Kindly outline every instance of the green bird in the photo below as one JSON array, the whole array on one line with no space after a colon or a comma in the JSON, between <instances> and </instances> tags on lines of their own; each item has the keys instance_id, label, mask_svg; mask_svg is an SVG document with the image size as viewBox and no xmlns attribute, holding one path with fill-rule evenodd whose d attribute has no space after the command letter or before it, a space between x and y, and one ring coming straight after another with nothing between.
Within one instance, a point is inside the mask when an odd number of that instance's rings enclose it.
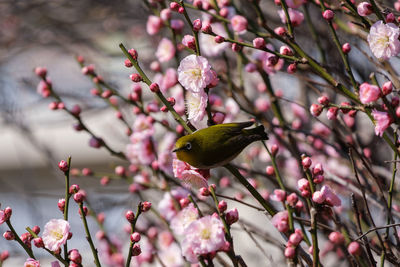
<instances>
[{"instance_id":1,"label":"green bird","mask_svg":"<svg viewBox=\"0 0 400 267\"><path fill-rule=\"evenodd\" d=\"M263 140L268 140L268 136L262 125L249 129L245 129L254 124L253 120L248 122L230 123L214 125L197 131L191 134L182 137L177 140L173 152L176 152L177 158L182 161L186 162L192 166L201 169L209 169L224 165L228 163L241 153L243 149L253 142Z\"/></svg>"}]
</instances>

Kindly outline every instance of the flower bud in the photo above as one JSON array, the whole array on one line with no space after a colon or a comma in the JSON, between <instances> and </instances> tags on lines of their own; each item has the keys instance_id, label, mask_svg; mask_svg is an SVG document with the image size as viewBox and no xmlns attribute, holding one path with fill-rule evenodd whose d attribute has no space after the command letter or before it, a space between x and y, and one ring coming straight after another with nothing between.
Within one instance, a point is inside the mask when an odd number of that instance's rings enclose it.
<instances>
[{"instance_id":1,"label":"flower bud","mask_svg":"<svg viewBox=\"0 0 400 267\"><path fill-rule=\"evenodd\" d=\"M119 176L124 177L126 176L126 169L122 166L119 166L115 167L115 174Z\"/></svg>"},{"instance_id":2,"label":"flower bud","mask_svg":"<svg viewBox=\"0 0 400 267\"><path fill-rule=\"evenodd\" d=\"M140 255L142 251L141 250L140 245L136 243L136 244L133 245L132 250L132 255L134 256L136 256Z\"/></svg>"},{"instance_id":3,"label":"flower bud","mask_svg":"<svg viewBox=\"0 0 400 267\"><path fill-rule=\"evenodd\" d=\"M329 104L329 102L330 102L328 97L326 96L322 96L318 98L318 102L322 105L325 106Z\"/></svg>"},{"instance_id":4,"label":"flower bud","mask_svg":"<svg viewBox=\"0 0 400 267\"><path fill-rule=\"evenodd\" d=\"M218 210L222 213L226 211L227 207L227 203L223 200L221 200L220 202L219 200L218 206Z\"/></svg>"},{"instance_id":5,"label":"flower bud","mask_svg":"<svg viewBox=\"0 0 400 267\"><path fill-rule=\"evenodd\" d=\"M315 117L317 117L322 113L323 107L317 104L312 104L310 108L310 110L311 114Z\"/></svg>"},{"instance_id":6,"label":"flower bud","mask_svg":"<svg viewBox=\"0 0 400 267\"><path fill-rule=\"evenodd\" d=\"M228 225L230 225L238 221L239 217L238 211L236 208L231 210L226 213L226 221Z\"/></svg>"},{"instance_id":7,"label":"flower bud","mask_svg":"<svg viewBox=\"0 0 400 267\"><path fill-rule=\"evenodd\" d=\"M125 213L125 217L129 223L133 223L135 218L135 215L133 211L129 210Z\"/></svg>"},{"instance_id":8,"label":"flower bud","mask_svg":"<svg viewBox=\"0 0 400 267\"><path fill-rule=\"evenodd\" d=\"M60 211L64 212L65 204L65 199L63 198L61 199L59 199L58 203L58 207Z\"/></svg>"},{"instance_id":9,"label":"flower bud","mask_svg":"<svg viewBox=\"0 0 400 267\"><path fill-rule=\"evenodd\" d=\"M130 237L131 242L139 242L141 238L141 237L140 233L136 232L135 232L131 234Z\"/></svg>"},{"instance_id":10,"label":"flower bud","mask_svg":"<svg viewBox=\"0 0 400 267\"><path fill-rule=\"evenodd\" d=\"M284 253L285 257L290 259L294 258L296 254L295 249L294 247L290 246L286 248L285 249Z\"/></svg>"},{"instance_id":11,"label":"flower bud","mask_svg":"<svg viewBox=\"0 0 400 267\"><path fill-rule=\"evenodd\" d=\"M68 258L73 262L79 264L82 262L82 258L81 255L77 249L73 249L68 252Z\"/></svg>"},{"instance_id":12,"label":"flower bud","mask_svg":"<svg viewBox=\"0 0 400 267\"><path fill-rule=\"evenodd\" d=\"M222 36L217 35L214 39L216 43L223 43L225 40L226 39Z\"/></svg>"},{"instance_id":13,"label":"flower bud","mask_svg":"<svg viewBox=\"0 0 400 267\"><path fill-rule=\"evenodd\" d=\"M9 252L6 250L0 253L0 261L3 262L7 259L8 259L9 255Z\"/></svg>"},{"instance_id":14,"label":"flower bud","mask_svg":"<svg viewBox=\"0 0 400 267\"><path fill-rule=\"evenodd\" d=\"M210 195L210 191L207 189L209 188L203 187L199 189L200 195L204 196L208 196Z\"/></svg>"},{"instance_id":15,"label":"flower bud","mask_svg":"<svg viewBox=\"0 0 400 267\"><path fill-rule=\"evenodd\" d=\"M44 247L44 245L43 241L41 237L36 237L38 238L34 238L33 241L34 245L38 248L40 248Z\"/></svg>"},{"instance_id":16,"label":"flower bud","mask_svg":"<svg viewBox=\"0 0 400 267\"><path fill-rule=\"evenodd\" d=\"M356 256L360 255L362 250L361 249L360 245L359 243L354 241L355 242L351 242L348 246L347 251L348 249L349 254Z\"/></svg>"},{"instance_id":17,"label":"flower bud","mask_svg":"<svg viewBox=\"0 0 400 267\"><path fill-rule=\"evenodd\" d=\"M312 161L310 157L304 157L302 160L302 164L304 169L308 169L312 164Z\"/></svg>"},{"instance_id":18,"label":"flower bud","mask_svg":"<svg viewBox=\"0 0 400 267\"><path fill-rule=\"evenodd\" d=\"M138 83L136 82L141 82L143 80L140 74L136 73L134 73L130 75L130 78L132 81Z\"/></svg>"},{"instance_id":19,"label":"flower bud","mask_svg":"<svg viewBox=\"0 0 400 267\"><path fill-rule=\"evenodd\" d=\"M361 16L366 16L370 15L373 11L372 5L370 3L366 2L364 2L360 3L357 7L357 13Z\"/></svg>"},{"instance_id":20,"label":"flower bud","mask_svg":"<svg viewBox=\"0 0 400 267\"><path fill-rule=\"evenodd\" d=\"M334 244L339 245L343 244L345 240L343 235L339 232L331 232L328 237L330 241Z\"/></svg>"},{"instance_id":21,"label":"flower bud","mask_svg":"<svg viewBox=\"0 0 400 267\"><path fill-rule=\"evenodd\" d=\"M154 93L158 93L160 91L159 86L157 83L152 83L150 86L150 90Z\"/></svg>"},{"instance_id":22,"label":"flower bud","mask_svg":"<svg viewBox=\"0 0 400 267\"><path fill-rule=\"evenodd\" d=\"M138 57L138 54L136 50L134 49L129 49L128 52L136 62L137 59Z\"/></svg>"},{"instance_id":23,"label":"flower bud","mask_svg":"<svg viewBox=\"0 0 400 267\"><path fill-rule=\"evenodd\" d=\"M278 27L274 29L274 31L277 35L281 36L285 35L286 31L287 30L283 27Z\"/></svg>"},{"instance_id":24,"label":"flower bud","mask_svg":"<svg viewBox=\"0 0 400 267\"><path fill-rule=\"evenodd\" d=\"M33 227L32 230L37 236L40 232L40 227L36 225L36 226Z\"/></svg>"},{"instance_id":25,"label":"flower bud","mask_svg":"<svg viewBox=\"0 0 400 267\"><path fill-rule=\"evenodd\" d=\"M15 239L15 235L10 231L9 230L5 232L4 232L3 236L5 239L11 241L9 240L13 240Z\"/></svg>"},{"instance_id":26,"label":"flower bud","mask_svg":"<svg viewBox=\"0 0 400 267\"><path fill-rule=\"evenodd\" d=\"M391 93L393 88L392 83L391 81L387 81L389 82L385 82L382 86L382 91L383 95L387 95Z\"/></svg>"},{"instance_id":27,"label":"flower bud","mask_svg":"<svg viewBox=\"0 0 400 267\"><path fill-rule=\"evenodd\" d=\"M127 59L124 61L124 65L129 68L133 66L133 65L129 59Z\"/></svg>"},{"instance_id":28,"label":"flower bud","mask_svg":"<svg viewBox=\"0 0 400 267\"><path fill-rule=\"evenodd\" d=\"M344 43L342 46L342 52L346 54L348 54L351 50L351 45L348 43Z\"/></svg>"},{"instance_id":29,"label":"flower bud","mask_svg":"<svg viewBox=\"0 0 400 267\"><path fill-rule=\"evenodd\" d=\"M151 202L145 201L141 203L141 207L140 208L142 212L146 212L149 211L152 205Z\"/></svg>"},{"instance_id":30,"label":"flower bud","mask_svg":"<svg viewBox=\"0 0 400 267\"><path fill-rule=\"evenodd\" d=\"M331 21L334 17L334 12L332 10L328 9L324 11L323 14L322 13L324 19L328 21Z\"/></svg>"},{"instance_id":31,"label":"flower bud","mask_svg":"<svg viewBox=\"0 0 400 267\"><path fill-rule=\"evenodd\" d=\"M202 26L202 23L200 19L197 19L193 21L193 31L197 32L201 30Z\"/></svg>"},{"instance_id":32,"label":"flower bud","mask_svg":"<svg viewBox=\"0 0 400 267\"><path fill-rule=\"evenodd\" d=\"M280 49L280 54L289 56L293 56L294 53L293 52L288 46L281 46Z\"/></svg>"},{"instance_id":33,"label":"flower bud","mask_svg":"<svg viewBox=\"0 0 400 267\"><path fill-rule=\"evenodd\" d=\"M291 234L289 238L289 241L295 246L296 246L302 241L303 237L300 233L296 233L296 232L292 234Z\"/></svg>"},{"instance_id":34,"label":"flower bud","mask_svg":"<svg viewBox=\"0 0 400 267\"><path fill-rule=\"evenodd\" d=\"M265 48L265 46L266 44L264 39L260 37L256 37L258 38L253 39L253 45L254 47L259 49L264 48Z\"/></svg>"},{"instance_id":35,"label":"flower bud","mask_svg":"<svg viewBox=\"0 0 400 267\"><path fill-rule=\"evenodd\" d=\"M70 186L69 189L69 194L73 194L78 192L80 189L79 185L75 184L74 184Z\"/></svg>"},{"instance_id":36,"label":"flower bud","mask_svg":"<svg viewBox=\"0 0 400 267\"><path fill-rule=\"evenodd\" d=\"M238 52L242 50L242 46L236 43L232 43L231 48L233 52Z\"/></svg>"},{"instance_id":37,"label":"flower bud","mask_svg":"<svg viewBox=\"0 0 400 267\"><path fill-rule=\"evenodd\" d=\"M202 31L202 32L208 34L212 33L212 27L210 23L209 22L205 22L204 24L203 22Z\"/></svg>"},{"instance_id":38,"label":"flower bud","mask_svg":"<svg viewBox=\"0 0 400 267\"><path fill-rule=\"evenodd\" d=\"M61 160L58 165L59 169L64 172L68 171L69 167L67 162L63 160Z\"/></svg>"},{"instance_id":39,"label":"flower bud","mask_svg":"<svg viewBox=\"0 0 400 267\"><path fill-rule=\"evenodd\" d=\"M75 193L73 197L74 201L78 203L82 203L85 197L84 194L80 193L82 192L79 192Z\"/></svg>"}]
</instances>

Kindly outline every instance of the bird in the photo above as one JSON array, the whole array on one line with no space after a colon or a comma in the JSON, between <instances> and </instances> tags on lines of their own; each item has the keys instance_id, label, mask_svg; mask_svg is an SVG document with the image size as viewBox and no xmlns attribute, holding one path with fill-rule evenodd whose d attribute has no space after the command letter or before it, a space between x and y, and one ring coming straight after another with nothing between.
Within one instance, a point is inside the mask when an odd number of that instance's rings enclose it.
<instances>
[{"instance_id":1,"label":"bird","mask_svg":"<svg viewBox=\"0 0 400 267\"><path fill-rule=\"evenodd\" d=\"M176 141L174 151L178 159L185 162L198 169L209 169L225 165L231 161L240 154L243 149L253 142L263 140L268 140L268 135L265 131L264 126L260 125L250 129L246 129L255 123L252 121L246 121L248 122L227 123L214 125L203 129L198 130L191 134L189 134L181 137Z\"/></svg>"}]
</instances>

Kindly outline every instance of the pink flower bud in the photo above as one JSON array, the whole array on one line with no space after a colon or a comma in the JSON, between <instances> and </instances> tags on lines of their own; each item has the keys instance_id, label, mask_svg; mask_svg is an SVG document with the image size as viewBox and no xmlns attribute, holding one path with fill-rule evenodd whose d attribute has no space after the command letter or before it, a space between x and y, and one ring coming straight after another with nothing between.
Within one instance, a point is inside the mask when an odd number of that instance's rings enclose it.
<instances>
[{"instance_id":1,"label":"pink flower bud","mask_svg":"<svg viewBox=\"0 0 400 267\"><path fill-rule=\"evenodd\" d=\"M342 52L346 54L348 54L351 50L351 45L348 43L344 43L342 46Z\"/></svg>"},{"instance_id":2,"label":"pink flower bud","mask_svg":"<svg viewBox=\"0 0 400 267\"><path fill-rule=\"evenodd\" d=\"M345 240L343 235L339 232L331 232L328 237L330 241L334 244L339 245L343 244Z\"/></svg>"},{"instance_id":3,"label":"pink flower bud","mask_svg":"<svg viewBox=\"0 0 400 267\"><path fill-rule=\"evenodd\" d=\"M392 83L391 81L387 81L389 82L385 82L382 86L382 91L383 95L387 95L391 93L393 88Z\"/></svg>"},{"instance_id":4,"label":"pink flower bud","mask_svg":"<svg viewBox=\"0 0 400 267\"><path fill-rule=\"evenodd\" d=\"M119 176L124 177L126 174L126 169L122 166L119 166L115 167L115 174Z\"/></svg>"},{"instance_id":5,"label":"pink flower bud","mask_svg":"<svg viewBox=\"0 0 400 267\"><path fill-rule=\"evenodd\" d=\"M328 21L331 21L334 17L334 12L332 10L328 9L324 11L323 14L322 13L324 19Z\"/></svg>"},{"instance_id":6,"label":"pink flower bud","mask_svg":"<svg viewBox=\"0 0 400 267\"><path fill-rule=\"evenodd\" d=\"M93 136L93 137L90 138L89 142L89 146L93 148L100 148L103 144L103 142L101 138L97 138Z\"/></svg>"},{"instance_id":7,"label":"pink flower bud","mask_svg":"<svg viewBox=\"0 0 400 267\"><path fill-rule=\"evenodd\" d=\"M320 174L321 176L324 172L323 167L321 163L317 163L313 169L313 174L316 175Z\"/></svg>"},{"instance_id":8,"label":"pink flower bud","mask_svg":"<svg viewBox=\"0 0 400 267\"><path fill-rule=\"evenodd\" d=\"M296 246L301 242L303 238L302 234L298 233L294 232L296 233L291 234L289 238L289 241L295 246Z\"/></svg>"},{"instance_id":9,"label":"pink flower bud","mask_svg":"<svg viewBox=\"0 0 400 267\"><path fill-rule=\"evenodd\" d=\"M35 70L35 74L40 77L44 79L46 78L47 73L47 69L44 67L36 67Z\"/></svg>"},{"instance_id":10,"label":"pink flower bud","mask_svg":"<svg viewBox=\"0 0 400 267\"><path fill-rule=\"evenodd\" d=\"M199 189L199 191L200 195L204 196L208 196L210 195L210 191L207 189L209 188L203 187Z\"/></svg>"},{"instance_id":11,"label":"pink flower bud","mask_svg":"<svg viewBox=\"0 0 400 267\"><path fill-rule=\"evenodd\" d=\"M216 43L223 43L225 40L226 39L222 36L217 35L214 39Z\"/></svg>"},{"instance_id":12,"label":"pink flower bud","mask_svg":"<svg viewBox=\"0 0 400 267\"><path fill-rule=\"evenodd\" d=\"M294 54L292 50L287 46L281 46L280 49L280 54L285 55L292 56Z\"/></svg>"},{"instance_id":13,"label":"pink flower bud","mask_svg":"<svg viewBox=\"0 0 400 267\"><path fill-rule=\"evenodd\" d=\"M166 8L162 10L161 10L160 14L160 18L164 21L169 21L167 20L171 19L171 10L167 8Z\"/></svg>"},{"instance_id":14,"label":"pink flower bud","mask_svg":"<svg viewBox=\"0 0 400 267\"><path fill-rule=\"evenodd\" d=\"M312 200L317 203L320 204L321 204L325 201L326 197L326 195L322 193L324 192L319 191L315 191L313 195L312 196Z\"/></svg>"},{"instance_id":15,"label":"pink flower bud","mask_svg":"<svg viewBox=\"0 0 400 267\"><path fill-rule=\"evenodd\" d=\"M221 200L218 204L218 210L222 213L226 211L227 207L227 203L223 200Z\"/></svg>"},{"instance_id":16,"label":"pink flower bud","mask_svg":"<svg viewBox=\"0 0 400 267\"><path fill-rule=\"evenodd\" d=\"M217 112L213 114L212 118L215 123L216 124L220 124L224 121L225 117L225 115L224 114L220 112Z\"/></svg>"},{"instance_id":17,"label":"pink flower bud","mask_svg":"<svg viewBox=\"0 0 400 267\"><path fill-rule=\"evenodd\" d=\"M140 208L142 212L146 212L149 211L152 205L151 202L145 201L143 203L142 201Z\"/></svg>"},{"instance_id":18,"label":"pink flower bud","mask_svg":"<svg viewBox=\"0 0 400 267\"><path fill-rule=\"evenodd\" d=\"M36 225L36 226L33 227L32 230L37 236L40 232L40 227Z\"/></svg>"},{"instance_id":19,"label":"pink flower bud","mask_svg":"<svg viewBox=\"0 0 400 267\"><path fill-rule=\"evenodd\" d=\"M141 82L143 80L140 74L136 73L134 73L130 75L130 79L134 82Z\"/></svg>"},{"instance_id":20,"label":"pink flower bud","mask_svg":"<svg viewBox=\"0 0 400 267\"><path fill-rule=\"evenodd\" d=\"M304 169L308 169L312 164L312 161L310 157L304 157L302 160L302 164Z\"/></svg>"},{"instance_id":21,"label":"pink flower bud","mask_svg":"<svg viewBox=\"0 0 400 267\"><path fill-rule=\"evenodd\" d=\"M178 13L183 14L185 10L182 6L178 8Z\"/></svg>"},{"instance_id":22,"label":"pink flower bud","mask_svg":"<svg viewBox=\"0 0 400 267\"><path fill-rule=\"evenodd\" d=\"M293 64L289 64L287 68L287 72L290 74L292 74L296 72L297 70L297 64L295 63L291 63Z\"/></svg>"},{"instance_id":23,"label":"pink flower bud","mask_svg":"<svg viewBox=\"0 0 400 267\"><path fill-rule=\"evenodd\" d=\"M330 102L328 97L326 96L322 96L318 98L318 102L322 105L325 106L329 104L329 102Z\"/></svg>"},{"instance_id":24,"label":"pink flower bud","mask_svg":"<svg viewBox=\"0 0 400 267\"><path fill-rule=\"evenodd\" d=\"M80 193L82 192L79 192L75 193L73 197L74 201L78 203L82 203L85 197L84 194Z\"/></svg>"},{"instance_id":25,"label":"pink flower bud","mask_svg":"<svg viewBox=\"0 0 400 267\"><path fill-rule=\"evenodd\" d=\"M193 50L196 50L196 43L195 38L191 35L185 35L183 39L182 40L182 44L189 48Z\"/></svg>"},{"instance_id":26,"label":"pink flower bud","mask_svg":"<svg viewBox=\"0 0 400 267\"><path fill-rule=\"evenodd\" d=\"M283 190L279 189L275 189L274 192L275 193L271 196L270 197L271 200L281 202L285 201L286 197L286 192Z\"/></svg>"},{"instance_id":27,"label":"pink flower bud","mask_svg":"<svg viewBox=\"0 0 400 267\"><path fill-rule=\"evenodd\" d=\"M160 91L159 86L157 83L152 83L150 86L150 90L154 93L158 93Z\"/></svg>"},{"instance_id":28,"label":"pink flower bud","mask_svg":"<svg viewBox=\"0 0 400 267\"><path fill-rule=\"evenodd\" d=\"M64 172L68 171L69 169L68 163L66 161L62 160L61 160L58 165L59 169Z\"/></svg>"},{"instance_id":29,"label":"pink flower bud","mask_svg":"<svg viewBox=\"0 0 400 267\"><path fill-rule=\"evenodd\" d=\"M273 144L271 147L271 152L272 156L276 156L279 150L279 146L277 144Z\"/></svg>"},{"instance_id":30,"label":"pink flower bud","mask_svg":"<svg viewBox=\"0 0 400 267\"><path fill-rule=\"evenodd\" d=\"M135 215L133 211L129 210L125 213L125 217L129 223L133 223L135 218Z\"/></svg>"},{"instance_id":31,"label":"pink flower bud","mask_svg":"<svg viewBox=\"0 0 400 267\"><path fill-rule=\"evenodd\" d=\"M322 175L317 175L313 178L313 182L316 184L319 184L323 182L324 180L324 176Z\"/></svg>"},{"instance_id":32,"label":"pink flower bud","mask_svg":"<svg viewBox=\"0 0 400 267\"><path fill-rule=\"evenodd\" d=\"M230 225L238 221L239 217L238 211L236 208L231 210L226 213L226 221L228 225Z\"/></svg>"},{"instance_id":33,"label":"pink flower bud","mask_svg":"<svg viewBox=\"0 0 400 267\"><path fill-rule=\"evenodd\" d=\"M336 120L338 112L339 109L336 107L332 107L330 108L329 108L327 112L327 116L328 120Z\"/></svg>"},{"instance_id":34,"label":"pink flower bud","mask_svg":"<svg viewBox=\"0 0 400 267\"><path fill-rule=\"evenodd\" d=\"M278 27L274 29L274 31L277 35L282 36L286 34L286 29L283 27Z\"/></svg>"},{"instance_id":35,"label":"pink flower bud","mask_svg":"<svg viewBox=\"0 0 400 267\"><path fill-rule=\"evenodd\" d=\"M15 235L10 231L9 230L5 232L4 232L3 236L6 240L11 241L9 240L13 240L15 239Z\"/></svg>"},{"instance_id":36,"label":"pink flower bud","mask_svg":"<svg viewBox=\"0 0 400 267\"><path fill-rule=\"evenodd\" d=\"M204 24L203 22L202 31L207 34L213 33L212 32L212 27L210 23L209 22L205 22Z\"/></svg>"},{"instance_id":37,"label":"pink flower bud","mask_svg":"<svg viewBox=\"0 0 400 267\"><path fill-rule=\"evenodd\" d=\"M79 185L75 184L74 184L70 186L69 189L69 194L73 194L78 192L80 189Z\"/></svg>"},{"instance_id":38,"label":"pink flower bud","mask_svg":"<svg viewBox=\"0 0 400 267\"><path fill-rule=\"evenodd\" d=\"M9 252L6 250L0 253L0 261L3 262L7 259L8 259L9 255Z\"/></svg>"},{"instance_id":39,"label":"pink flower bud","mask_svg":"<svg viewBox=\"0 0 400 267\"><path fill-rule=\"evenodd\" d=\"M124 65L129 68L133 66L133 65L129 59L127 59L124 61Z\"/></svg>"},{"instance_id":40,"label":"pink flower bud","mask_svg":"<svg viewBox=\"0 0 400 267\"><path fill-rule=\"evenodd\" d=\"M140 245L136 243L136 244L133 245L132 250L132 254L133 256L137 256L141 254L142 250L141 252L141 248Z\"/></svg>"},{"instance_id":41,"label":"pink flower bud","mask_svg":"<svg viewBox=\"0 0 400 267\"><path fill-rule=\"evenodd\" d=\"M11 207L7 207L4 209L4 213L7 220L9 220L11 217L12 213L12 209Z\"/></svg>"},{"instance_id":42,"label":"pink flower bud","mask_svg":"<svg viewBox=\"0 0 400 267\"><path fill-rule=\"evenodd\" d=\"M275 174L275 171L273 167L272 166L268 166L267 165L266 170L267 175L270 175L271 176Z\"/></svg>"},{"instance_id":43,"label":"pink flower bud","mask_svg":"<svg viewBox=\"0 0 400 267\"><path fill-rule=\"evenodd\" d=\"M366 104L371 103L376 101L380 98L381 94L381 92L378 86L366 83L364 83L360 85L359 97L361 102L364 104Z\"/></svg>"},{"instance_id":44,"label":"pink flower bud","mask_svg":"<svg viewBox=\"0 0 400 267\"><path fill-rule=\"evenodd\" d=\"M170 5L170 9L176 12L177 12L180 6L177 2L171 2Z\"/></svg>"},{"instance_id":45,"label":"pink flower bud","mask_svg":"<svg viewBox=\"0 0 400 267\"><path fill-rule=\"evenodd\" d=\"M82 258L81 255L77 249L73 249L68 252L68 258L73 262L79 264L82 262Z\"/></svg>"},{"instance_id":46,"label":"pink flower bud","mask_svg":"<svg viewBox=\"0 0 400 267\"><path fill-rule=\"evenodd\" d=\"M65 204L65 199L61 198L63 199L59 199L58 203L58 207L60 211L64 212Z\"/></svg>"},{"instance_id":47,"label":"pink flower bud","mask_svg":"<svg viewBox=\"0 0 400 267\"><path fill-rule=\"evenodd\" d=\"M293 207L295 206L298 200L298 195L297 197L296 193L291 193L291 194L287 196L286 200L289 205Z\"/></svg>"},{"instance_id":48,"label":"pink flower bud","mask_svg":"<svg viewBox=\"0 0 400 267\"><path fill-rule=\"evenodd\" d=\"M155 72L160 72L161 70L161 66L159 62L157 61L153 61L152 63L151 61L150 68L151 70Z\"/></svg>"},{"instance_id":49,"label":"pink flower bud","mask_svg":"<svg viewBox=\"0 0 400 267\"><path fill-rule=\"evenodd\" d=\"M40 248L44 247L44 245L43 241L41 237L37 237L39 238L34 238L33 241L34 245L38 248Z\"/></svg>"},{"instance_id":50,"label":"pink flower bud","mask_svg":"<svg viewBox=\"0 0 400 267\"><path fill-rule=\"evenodd\" d=\"M259 49L264 48L265 48L265 46L266 44L264 39L260 37L256 37L258 38L253 39L253 45L254 47Z\"/></svg>"},{"instance_id":51,"label":"pink flower bud","mask_svg":"<svg viewBox=\"0 0 400 267\"><path fill-rule=\"evenodd\" d=\"M290 246L286 248L284 252L285 257L290 259L294 258L296 254L295 249L294 247Z\"/></svg>"},{"instance_id":52,"label":"pink flower bud","mask_svg":"<svg viewBox=\"0 0 400 267\"><path fill-rule=\"evenodd\" d=\"M311 114L315 117L317 117L322 113L323 107L317 104L312 104L310 108L310 110Z\"/></svg>"},{"instance_id":53,"label":"pink flower bud","mask_svg":"<svg viewBox=\"0 0 400 267\"><path fill-rule=\"evenodd\" d=\"M348 249L349 254L356 256L360 255L362 251L360 246L359 243L354 241L355 242L351 242L348 246L347 251Z\"/></svg>"},{"instance_id":54,"label":"pink flower bud","mask_svg":"<svg viewBox=\"0 0 400 267\"><path fill-rule=\"evenodd\" d=\"M186 207L190 204L190 200L187 198L183 198L179 200L179 205L180 203L181 208L185 208Z\"/></svg>"},{"instance_id":55,"label":"pink flower bud","mask_svg":"<svg viewBox=\"0 0 400 267\"><path fill-rule=\"evenodd\" d=\"M130 235L130 238L131 242L139 242L141 238L141 237L140 233L136 232L134 232L134 233Z\"/></svg>"},{"instance_id":56,"label":"pink flower bud","mask_svg":"<svg viewBox=\"0 0 400 267\"><path fill-rule=\"evenodd\" d=\"M202 23L200 19L197 19L193 21L193 31L197 32L201 30L202 26Z\"/></svg>"},{"instance_id":57,"label":"pink flower bud","mask_svg":"<svg viewBox=\"0 0 400 267\"><path fill-rule=\"evenodd\" d=\"M225 18L228 17L229 13L229 9L225 7L224 7L220 9L219 14L221 16Z\"/></svg>"},{"instance_id":58,"label":"pink flower bud","mask_svg":"<svg viewBox=\"0 0 400 267\"><path fill-rule=\"evenodd\" d=\"M242 46L236 43L233 43L231 46L232 51L234 52L238 52L242 50Z\"/></svg>"},{"instance_id":59,"label":"pink flower bud","mask_svg":"<svg viewBox=\"0 0 400 267\"><path fill-rule=\"evenodd\" d=\"M302 191L304 190L308 190L310 189L309 182L307 179L303 178L301 179L297 182L297 187L300 188L298 189Z\"/></svg>"},{"instance_id":60,"label":"pink flower bud","mask_svg":"<svg viewBox=\"0 0 400 267\"><path fill-rule=\"evenodd\" d=\"M136 62L137 59L138 57L138 54L136 50L134 49L129 49L128 52Z\"/></svg>"},{"instance_id":61,"label":"pink flower bud","mask_svg":"<svg viewBox=\"0 0 400 267\"><path fill-rule=\"evenodd\" d=\"M361 16L366 16L370 15L373 11L372 5L370 3L366 2L361 2L357 7L357 13Z\"/></svg>"}]
</instances>

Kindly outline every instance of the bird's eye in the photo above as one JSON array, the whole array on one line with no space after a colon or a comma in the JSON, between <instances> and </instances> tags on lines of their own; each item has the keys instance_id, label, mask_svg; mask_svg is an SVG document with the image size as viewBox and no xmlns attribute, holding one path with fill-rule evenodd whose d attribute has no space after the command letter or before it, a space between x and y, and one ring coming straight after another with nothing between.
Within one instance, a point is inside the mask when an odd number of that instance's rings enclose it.
<instances>
[{"instance_id":1,"label":"bird's eye","mask_svg":"<svg viewBox=\"0 0 400 267\"><path fill-rule=\"evenodd\" d=\"M185 147L187 150L191 150L192 146L190 142L189 142L187 143L186 143Z\"/></svg>"}]
</instances>

